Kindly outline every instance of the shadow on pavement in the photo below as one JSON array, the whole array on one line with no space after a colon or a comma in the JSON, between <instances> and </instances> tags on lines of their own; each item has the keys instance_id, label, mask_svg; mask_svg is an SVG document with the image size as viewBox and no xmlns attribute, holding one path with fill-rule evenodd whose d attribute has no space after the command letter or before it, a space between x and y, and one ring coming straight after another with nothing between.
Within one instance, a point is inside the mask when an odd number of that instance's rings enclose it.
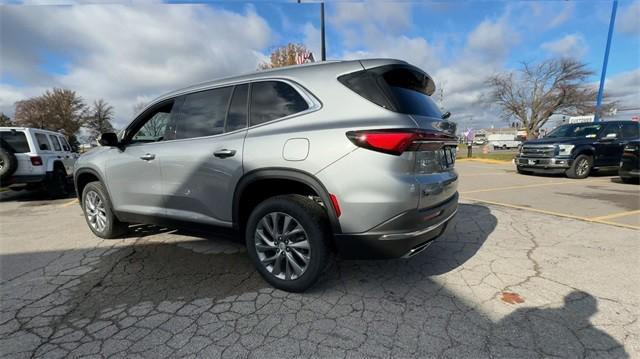
<instances>
[{"instance_id":1,"label":"shadow on pavement","mask_svg":"<svg viewBox=\"0 0 640 359\"><path fill-rule=\"evenodd\" d=\"M172 318L185 321L186 341L199 336L224 348L233 344L212 338L223 327L238 336L265 340L265 330L275 332L270 340L295 335L295 327L319 323L334 323L332 329L307 336L303 341L313 341L314 335L337 341L343 347L362 347L365 340L402 351L397 356L437 357L544 357L548 356L575 357L609 354L616 357L628 357L623 347L608 334L593 327L589 319L597 310L597 300L587 293L575 292L567 296L562 308L520 308L496 323L437 278L458 270L476 254L496 227L497 221L486 206L461 204L456 221L428 250L410 259L383 261L340 261L307 293L295 294L272 290L260 277L245 253L225 254L200 253L180 245L153 242L143 239L117 249L70 250L58 253L45 272L50 276L8 281L3 270L2 281L3 318L20 317L20 325L11 335L35 331L31 326L37 325L51 328L36 347L21 348L44 356L57 345L42 344L62 340L80 340L84 335L102 341L127 335L135 328L145 334L134 345L151 341L145 356L161 357L163 340L147 334ZM32 301L18 302L29 292L20 286L32 286L37 289L53 286L52 292ZM279 357L275 351L280 345L262 345L255 349L266 351L256 357ZM95 325L113 330L104 339L90 332ZM37 260L43 253L21 253L19 261ZM221 309L205 324L200 323L203 313ZM144 235L146 231L161 233L159 229L141 226L133 229ZM5 266L11 263L11 255L1 255L0 262ZM396 329L387 332L384 324L392 324ZM340 326L342 322L351 323L348 331ZM273 321L272 330L260 325ZM100 344L101 350L110 350L110 345ZM221 301L230 305L216 310ZM30 346L26 340L14 345ZM290 325L283 329L274 329L277 325ZM76 332L78 339L66 339Z\"/></svg>"}]
</instances>

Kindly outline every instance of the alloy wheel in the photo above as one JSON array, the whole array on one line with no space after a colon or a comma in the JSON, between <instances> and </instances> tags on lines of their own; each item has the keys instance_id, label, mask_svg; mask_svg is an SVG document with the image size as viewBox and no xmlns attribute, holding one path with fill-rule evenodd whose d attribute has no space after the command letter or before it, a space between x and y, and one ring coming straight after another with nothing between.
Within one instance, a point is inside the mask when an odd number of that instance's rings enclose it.
<instances>
[{"instance_id":1,"label":"alloy wheel","mask_svg":"<svg viewBox=\"0 0 640 359\"><path fill-rule=\"evenodd\" d=\"M259 261L272 275L280 279L289 280L294 280L300 277L307 269L310 261L311 251L309 240L307 234L304 229L296 219L286 213L278 212L273 212L265 215L258 223L254 236L254 242Z\"/></svg>"},{"instance_id":2,"label":"alloy wheel","mask_svg":"<svg viewBox=\"0 0 640 359\"><path fill-rule=\"evenodd\" d=\"M576 173L580 176L582 176L586 174L589 169L589 164L588 160L584 159L582 159L578 164L576 169Z\"/></svg>"},{"instance_id":3,"label":"alloy wheel","mask_svg":"<svg viewBox=\"0 0 640 359\"><path fill-rule=\"evenodd\" d=\"M89 223L93 229L99 232L103 232L108 224L104 202L96 191L90 191L86 193L84 207L85 205L85 212Z\"/></svg>"}]
</instances>

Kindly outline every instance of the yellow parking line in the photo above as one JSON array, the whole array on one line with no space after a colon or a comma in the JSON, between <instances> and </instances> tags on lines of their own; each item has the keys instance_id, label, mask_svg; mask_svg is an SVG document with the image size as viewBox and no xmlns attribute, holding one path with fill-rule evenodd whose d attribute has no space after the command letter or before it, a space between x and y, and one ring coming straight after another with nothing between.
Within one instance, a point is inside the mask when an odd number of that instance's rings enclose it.
<instances>
[{"instance_id":1,"label":"yellow parking line","mask_svg":"<svg viewBox=\"0 0 640 359\"><path fill-rule=\"evenodd\" d=\"M460 192L460 194L469 194L474 193L489 192L505 190L519 189L541 187L555 185L564 185L573 184L575 185L580 184L600 182L605 182L605 180L589 180L589 181L583 180L579 182L574 181L552 182L548 182L535 184L514 186L503 187L499 187L483 189L466 191Z\"/></svg>"},{"instance_id":2,"label":"yellow parking line","mask_svg":"<svg viewBox=\"0 0 640 359\"><path fill-rule=\"evenodd\" d=\"M464 199L482 203L501 206L527 211L556 216L579 220L587 222L604 224L616 226L630 229L634 229L639 230L640 226L631 225L608 221L592 218L579 216L558 212L539 209L527 207L520 206L512 204L499 202L491 201L475 198L464 196L460 197Z\"/></svg>"},{"instance_id":3,"label":"yellow parking line","mask_svg":"<svg viewBox=\"0 0 640 359\"><path fill-rule=\"evenodd\" d=\"M589 219L598 221L602 220L615 218L620 217L622 217L635 214L640 214L640 210L631 210L629 211L625 211L597 217L592 217Z\"/></svg>"},{"instance_id":4,"label":"yellow parking line","mask_svg":"<svg viewBox=\"0 0 640 359\"><path fill-rule=\"evenodd\" d=\"M74 199L61 205L58 207L67 207L78 203L78 200L76 199Z\"/></svg>"}]
</instances>

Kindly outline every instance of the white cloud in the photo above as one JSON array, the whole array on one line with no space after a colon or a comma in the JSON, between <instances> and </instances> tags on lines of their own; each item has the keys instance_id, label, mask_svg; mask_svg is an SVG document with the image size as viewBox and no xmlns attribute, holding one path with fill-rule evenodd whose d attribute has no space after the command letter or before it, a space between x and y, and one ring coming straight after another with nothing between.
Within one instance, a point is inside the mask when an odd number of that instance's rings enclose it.
<instances>
[{"instance_id":1,"label":"white cloud","mask_svg":"<svg viewBox=\"0 0 640 359\"><path fill-rule=\"evenodd\" d=\"M303 43L308 50L312 52L316 61L321 61L321 47L320 30L312 25L311 23L307 22L303 27L303 33L304 37L303 39Z\"/></svg>"},{"instance_id":2,"label":"white cloud","mask_svg":"<svg viewBox=\"0 0 640 359\"><path fill-rule=\"evenodd\" d=\"M541 44L542 49L552 53L554 55L565 57L582 58L587 52L588 46L583 36L577 33L575 34L568 34L559 39Z\"/></svg>"},{"instance_id":3,"label":"white cloud","mask_svg":"<svg viewBox=\"0 0 640 359\"><path fill-rule=\"evenodd\" d=\"M608 78L605 83L605 93L609 100L618 101L619 105L618 108L637 108L640 103L640 69L636 69L634 70L617 74ZM638 110L634 111L637 115Z\"/></svg>"},{"instance_id":4,"label":"white cloud","mask_svg":"<svg viewBox=\"0 0 640 359\"><path fill-rule=\"evenodd\" d=\"M616 29L621 32L630 34L635 35L640 35L640 0L636 0L629 5L618 10L619 18L616 25Z\"/></svg>"},{"instance_id":5,"label":"white cloud","mask_svg":"<svg viewBox=\"0 0 640 359\"><path fill-rule=\"evenodd\" d=\"M490 59L503 58L508 54L511 46L519 42L520 36L513 28L508 25L506 19L502 19L495 21L489 20L485 20L478 25L469 35L468 40L468 47L473 51L481 55Z\"/></svg>"},{"instance_id":6,"label":"white cloud","mask_svg":"<svg viewBox=\"0 0 640 359\"><path fill-rule=\"evenodd\" d=\"M117 126L123 126L130 118L135 101L147 101L161 93L192 83L253 70L264 56L259 52L270 44L272 32L266 21L249 6L242 14L198 5L129 6L111 5L92 5L64 7L3 7L2 12L2 38L3 74L9 74L19 82L27 83L27 90L14 86L14 91L31 92L28 87L65 87L75 90L87 100L104 98L116 108ZM58 54L70 59L67 73L51 75L39 70L42 51Z\"/></svg>"},{"instance_id":7,"label":"white cloud","mask_svg":"<svg viewBox=\"0 0 640 359\"><path fill-rule=\"evenodd\" d=\"M573 15L575 7L575 2L562 2L557 5L562 6L562 8L559 12L555 12L555 16L551 17L551 19L547 22L546 27L548 29L560 26L570 19Z\"/></svg>"},{"instance_id":8,"label":"white cloud","mask_svg":"<svg viewBox=\"0 0 640 359\"><path fill-rule=\"evenodd\" d=\"M413 6L409 3L387 2L381 1L353 3L343 2L335 3L335 11L328 20L333 25L340 27L355 25L359 27L365 26L366 27L372 26L384 29L388 32L396 34L401 31L408 29L411 25L412 21L411 10Z\"/></svg>"}]
</instances>

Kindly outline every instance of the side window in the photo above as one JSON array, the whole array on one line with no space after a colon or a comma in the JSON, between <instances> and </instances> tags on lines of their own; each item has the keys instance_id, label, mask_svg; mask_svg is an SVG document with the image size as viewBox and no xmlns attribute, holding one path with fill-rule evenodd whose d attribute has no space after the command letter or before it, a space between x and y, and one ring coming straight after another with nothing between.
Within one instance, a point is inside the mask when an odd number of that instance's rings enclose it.
<instances>
[{"instance_id":1,"label":"side window","mask_svg":"<svg viewBox=\"0 0 640 359\"><path fill-rule=\"evenodd\" d=\"M59 137L59 139L61 143L64 150L68 152L71 151L70 147L68 143L64 137Z\"/></svg>"},{"instance_id":2,"label":"side window","mask_svg":"<svg viewBox=\"0 0 640 359\"><path fill-rule=\"evenodd\" d=\"M57 136L55 136L49 135L49 139L52 144L55 151L61 151L61 148L60 144L57 139Z\"/></svg>"},{"instance_id":3,"label":"side window","mask_svg":"<svg viewBox=\"0 0 640 359\"><path fill-rule=\"evenodd\" d=\"M215 135L220 134L224 132L226 114L233 87L227 87L204 91L185 96L185 100L180 110L180 116L177 122L176 139L182 139Z\"/></svg>"},{"instance_id":4,"label":"side window","mask_svg":"<svg viewBox=\"0 0 640 359\"><path fill-rule=\"evenodd\" d=\"M145 114L144 124L139 128L131 138L131 142L135 143L142 142L156 142L166 140L168 126L172 116L174 113L172 112L174 105L174 100L152 111Z\"/></svg>"},{"instance_id":5,"label":"side window","mask_svg":"<svg viewBox=\"0 0 640 359\"><path fill-rule=\"evenodd\" d=\"M605 126L605 127L601 134L602 138L604 138L611 134L615 134L617 138L621 138L620 124L616 123L610 123Z\"/></svg>"},{"instance_id":6,"label":"side window","mask_svg":"<svg viewBox=\"0 0 640 359\"><path fill-rule=\"evenodd\" d=\"M35 135L39 150L46 151L52 150L51 149L51 148L48 140L46 135L41 133L36 133Z\"/></svg>"},{"instance_id":7,"label":"side window","mask_svg":"<svg viewBox=\"0 0 640 359\"><path fill-rule=\"evenodd\" d=\"M229 132L247 127L247 116L248 118L247 109L248 85L246 84L235 86L235 87L227 116L227 119L225 132Z\"/></svg>"},{"instance_id":8,"label":"side window","mask_svg":"<svg viewBox=\"0 0 640 359\"><path fill-rule=\"evenodd\" d=\"M262 82L251 83L251 126L256 125L287 116L306 110L309 107L307 103L295 89L286 83L278 81L266 81Z\"/></svg>"},{"instance_id":9,"label":"side window","mask_svg":"<svg viewBox=\"0 0 640 359\"><path fill-rule=\"evenodd\" d=\"M622 138L625 139L636 139L640 138L640 124L631 122L629 123L623 123L621 128L622 134Z\"/></svg>"}]
</instances>

